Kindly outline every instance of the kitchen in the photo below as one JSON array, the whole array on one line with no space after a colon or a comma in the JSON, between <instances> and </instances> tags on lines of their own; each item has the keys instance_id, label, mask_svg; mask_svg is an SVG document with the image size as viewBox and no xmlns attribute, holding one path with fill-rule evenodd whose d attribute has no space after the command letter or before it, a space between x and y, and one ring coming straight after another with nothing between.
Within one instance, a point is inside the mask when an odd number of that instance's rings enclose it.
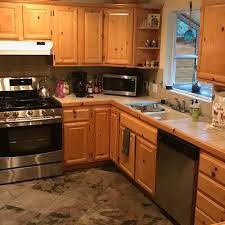
<instances>
[{"instance_id":1,"label":"kitchen","mask_svg":"<svg viewBox=\"0 0 225 225\"><path fill-rule=\"evenodd\" d=\"M83 2L75 1L0 1L0 132L1 136L0 175L0 225L11 224L33 224L37 225L52 224L147 224L179 224L183 225L224 224L225 218L225 172L224 121L222 112L224 108L224 59L224 0L185 1L168 0L131 4L116 4L110 1Z\"/></svg>"}]
</instances>

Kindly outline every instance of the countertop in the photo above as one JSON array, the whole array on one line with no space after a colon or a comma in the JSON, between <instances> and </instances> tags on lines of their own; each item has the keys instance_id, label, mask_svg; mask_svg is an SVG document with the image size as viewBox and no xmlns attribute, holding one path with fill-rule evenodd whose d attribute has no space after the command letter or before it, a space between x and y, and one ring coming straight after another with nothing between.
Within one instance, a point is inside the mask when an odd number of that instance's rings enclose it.
<instances>
[{"instance_id":1,"label":"countertop","mask_svg":"<svg viewBox=\"0 0 225 225\"><path fill-rule=\"evenodd\" d=\"M179 137L197 146L215 156L225 161L225 134L224 130L217 129L211 126L211 120L204 118L200 118L199 121L193 121L190 115L183 118L164 120L157 120L153 118L127 106L126 104L143 101L157 101L153 98L148 96L146 97L128 97L109 95L105 95L101 94L93 95L94 98L78 98L73 94L69 95L64 98L56 98L60 102L63 107L81 106L102 105L107 104L111 104L116 107L158 128L162 129ZM169 109L175 113L179 113Z\"/></svg>"}]
</instances>

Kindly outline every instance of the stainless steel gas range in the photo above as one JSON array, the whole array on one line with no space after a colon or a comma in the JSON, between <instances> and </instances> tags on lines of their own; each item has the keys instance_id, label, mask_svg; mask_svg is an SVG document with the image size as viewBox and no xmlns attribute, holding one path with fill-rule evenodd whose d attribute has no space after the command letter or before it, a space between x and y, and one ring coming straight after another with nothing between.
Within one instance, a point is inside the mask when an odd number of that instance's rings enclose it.
<instances>
[{"instance_id":1,"label":"stainless steel gas range","mask_svg":"<svg viewBox=\"0 0 225 225\"><path fill-rule=\"evenodd\" d=\"M60 175L62 174L62 123L61 118L62 110L60 104L55 100L51 98L44 100L39 99L37 94L38 82L38 78L2 78L0 81L0 184L9 183L46 177Z\"/></svg>"}]
</instances>

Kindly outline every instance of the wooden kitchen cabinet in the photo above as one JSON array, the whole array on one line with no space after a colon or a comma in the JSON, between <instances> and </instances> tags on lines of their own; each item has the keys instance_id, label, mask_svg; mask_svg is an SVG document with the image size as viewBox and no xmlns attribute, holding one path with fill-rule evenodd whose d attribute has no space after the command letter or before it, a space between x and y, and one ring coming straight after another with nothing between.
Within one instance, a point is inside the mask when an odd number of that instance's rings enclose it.
<instances>
[{"instance_id":1,"label":"wooden kitchen cabinet","mask_svg":"<svg viewBox=\"0 0 225 225\"><path fill-rule=\"evenodd\" d=\"M22 34L22 6L19 5L14 3L2 3L4 2L0 3L0 39L11 40L11 39L18 40L21 38Z\"/></svg>"},{"instance_id":2,"label":"wooden kitchen cabinet","mask_svg":"<svg viewBox=\"0 0 225 225\"><path fill-rule=\"evenodd\" d=\"M124 131L125 127L121 126L120 127L119 145L119 167L128 175L132 178L134 179L135 167L135 156L136 140L136 136L132 131L130 134L130 143L129 154L127 155L123 153L123 147Z\"/></svg>"},{"instance_id":3,"label":"wooden kitchen cabinet","mask_svg":"<svg viewBox=\"0 0 225 225\"><path fill-rule=\"evenodd\" d=\"M51 7L50 6L34 4L25 4L27 5L23 5L23 37L24 39L33 40L51 40L52 38L52 18L53 12Z\"/></svg>"},{"instance_id":4,"label":"wooden kitchen cabinet","mask_svg":"<svg viewBox=\"0 0 225 225\"><path fill-rule=\"evenodd\" d=\"M81 64L101 64L103 60L103 10L100 8L83 8L79 9L79 19L78 23L79 29L79 55L81 62Z\"/></svg>"},{"instance_id":5,"label":"wooden kitchen cabinet","mask_svg":"<svg viewBox=\"0 0 225 225\"><path fill-rule=\"evenodd\" d=\"M142 187L152 195L154 195L155 189L155 182L156 162L156 146L152 144L140 137L137 137L136 148L136 164L135 181Z\"/></svg>"},{"instance_id":6,"label":"wooden kitchen cabinet","mask_svg":"<svg viewBox=\"0 0 225 225\"><path fill-rule=\"evenodd\" d=\"M110 130L110 159L117 165L118 165L119 155L119 112L116 108L112 107L111 112Z\"/></svg>"},{"instance_id":7,"label":"wooden kitchen cabinet","mask_svg":"<svg viewBox=\"0 0 225 225\"><path fill-rule=\"evenodd\" d=\"M89 121L84 122L64 123L64 161L65 165L70 166L78 164L80 164L88 162L90 158L89 153L90 136L89 132L90 126L90 125Z\"/></svg>"},{"instance_id":8,"label":"wooden kitchen cabinet","mask_svg":"<svg viewBox=\"0 0 225 225\"><path fill-rule=\"evenodd\" d=\"M224 61L225 55L224 45L225 35L225 0L216 1L208 0L203 0L202 4L203 3L201 11L201 15L200 38L199 54L198 65L198 79L203 81L212 83L221 86L225 86L225 65Z\"/></svg>"},{"instance_id":9,"label":"wooden kitchen cabinet","mask_svg":"<svg viewBox=\"0 0 225 225\"><path fill-rule=\"evenodd\" d=\"M103 11L105 15L104 28L104 64L113 64L128 65L132 64L133 39L133 29L134 17L132 9L107 9Z\"/></svg>"},{"instance_id":10,"label":"wooden kitchen cabinet","mask_svg":"<svg viewBox=\"0 0 225 225\"><path fill-rule=\"evenodd\" d=\"M94 137L95 144L94 157L95 161L104 160L108 160L109 158L109 146L110 122L110 109L108 106L107 108L103 107L99 107L94 109L94 122L93 120L94 131L95 139Z\"/></svg>"},{"instance_id":11,"label":"wooden kitchen cabinet","mask_svg":"<svg viewBox=\"0 0 225 225\"><path fill-rule=\"evenodd\" d=\"M54 32L53 30L54 36L54 65L76 65L78 62L78 13L77 8L69 7L56 7L54 11Z\"/></svg>"}]
</instances>

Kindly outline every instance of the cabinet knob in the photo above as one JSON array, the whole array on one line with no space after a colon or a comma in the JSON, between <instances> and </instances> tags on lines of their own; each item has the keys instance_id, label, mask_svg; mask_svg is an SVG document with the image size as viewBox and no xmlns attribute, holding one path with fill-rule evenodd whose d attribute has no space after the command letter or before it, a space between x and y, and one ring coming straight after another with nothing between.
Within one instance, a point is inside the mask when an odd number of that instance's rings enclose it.
<instances>
[{"instance_id":1,"label":"cabinet knob","mask_svg":"<svg viewBox=\"0 0 225 225\"><path fill-rule=\"evenodd\" d=\"M221 31L224 32L225 28L223 27L222 26Z\"/></svg>"},{"instance_id":2,"label":"cabinet knob","mask_svg":"<svg viewBox=\"0 0 225 225\"><path fill-rule=\"evenodd\" d=\"M37 19L40 19L40 16L38 16Z\"/></svg>"},{"instance_id":3,"label":"cabinet knob","mask_svg":"<svg viewBox=\"0 0 225 225\"><path fill-rule=\"evenodd\" d=\"M76 110L73 110L74 118L78 117L77 116Z\"/></svg>"},{"instance_id":4,"label":"cabinet knob","mask_svg":"<svg viewBox=\"0 0 225 225\"><path fill-rule=\"evenodd\" d=\"M143 160L143 163L145 163L145 160Z\"/></svg>"},{"instance_id":5,"label":"cabinet knob","mask_svg":"<svg viewBox=\"0 0 225 225\"><path fill-rule=\"evenodd\" d=\"M211 175L213 177L217 176L216 175L215 172L212 172Z\"/></svg>"}]
</instances>

